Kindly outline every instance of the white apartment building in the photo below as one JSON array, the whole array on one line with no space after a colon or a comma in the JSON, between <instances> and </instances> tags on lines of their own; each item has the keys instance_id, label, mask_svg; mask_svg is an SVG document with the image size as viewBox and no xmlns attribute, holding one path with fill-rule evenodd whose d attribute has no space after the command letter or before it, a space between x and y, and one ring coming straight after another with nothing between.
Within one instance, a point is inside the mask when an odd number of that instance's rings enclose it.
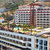
<instances>
[{"instance_id":1,"label":"white apartment building","mask_svg":"<svg viewBox=\"0 0 50 50\"><path fill-rule=\"evenodd\" d=\"M24 6L19 6L19 9L15 12L14 16L15 24L17 25L21 24L19 25L26 24L30 24L30 6L28 5L22 5Z\"/></svg>"},{"instance_id":2,"label":"white apartment building","mask_svg":"<svg viewBox=\"0 0 50 50\"><path fill-rule=\"evenodd\" d=\"M37 9L36 16L36 27L42 27L46 28L50 27L50 7L41 7Z\"/></svg>"},{"instance_id":3,"label":"white apartment building","mask_svg":"<svg viewBox=\"0 0 50 50\"><path fill-rule=\"evenodd\" d=\"M30 24L34 25L35 25L35 18L36 14L34 13L36 13L36 9L42 5L36 4L31 4L29 5L25 5L19 6L19 8L14 14L14 20L16 25L20 25L18 24L22 25L23 24L27 24L32 25Z\"/></svg>"},{"instance_id":4,"label":"white apartment building","mask_svg":"<svg viewBox=\"0 0 50 50\"><path fill-rule=\"evenodd\" d=\"M43 30L39 30L41 31L36 33L38 34L32 35L28 35L24 33L24 35L21 31L21 33L17 33L3 30L0 30L0 45L7 47L9 46L15 48L18 48L22 50L49 50L50 48L50 44L49 46L50 42L50 34L49 36L50 32L50 29L46 30L48 29L41 29ZM38 30L37 28L36 30ZM34 29L34 31L35 31L35 30ZM8 49L7 48L7 50L8 50ZM15 49L15 50L16 50L17 49Z\"/></svg>"},{"instance_id":5,"label":"white apartment building","mask_svg":"<svg viewBox=\"0 0 50 50\"><path fill-rule=\"evenodd\" d=\"M15 15L15 19L14 17L15 20L15 23L18 24L30 24L30 10L19 10L15 12L17 13L13 15Z\"/></svg>"},{"instance_id":6,"label":"white apartment building","mask_svg":"<svg viewBox=\"0 0 50 50\"><path fill-rule=\"evenodd\" d=\"M17 47L22 49L23 50L34 50L34 36L27 35L19 33L17 33L6 31L0 30L0 44L4 44L4 45L17 48Z\"/></svg>"}]
</instances>

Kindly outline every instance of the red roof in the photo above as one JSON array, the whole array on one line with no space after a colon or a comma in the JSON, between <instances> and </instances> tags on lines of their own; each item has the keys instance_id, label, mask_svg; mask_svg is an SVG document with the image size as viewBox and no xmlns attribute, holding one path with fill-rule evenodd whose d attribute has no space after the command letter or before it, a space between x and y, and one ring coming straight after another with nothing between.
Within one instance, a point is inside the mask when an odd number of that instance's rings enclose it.
<instances>
[{"instance_id":1,"label":"red roof","mask_svg":"<svg viewBox=\"0 0 50 50\"><path fill-rule=\"evenodd\" d=\"M0 18L0 19L4 19L5 18Z\"/></svg>"}]
</instances>

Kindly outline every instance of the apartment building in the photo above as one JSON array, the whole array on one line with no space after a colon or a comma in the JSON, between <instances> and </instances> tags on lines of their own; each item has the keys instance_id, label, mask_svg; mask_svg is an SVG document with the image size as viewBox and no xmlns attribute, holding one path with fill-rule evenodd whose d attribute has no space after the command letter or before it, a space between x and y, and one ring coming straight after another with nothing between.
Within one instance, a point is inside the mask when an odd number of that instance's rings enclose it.
<instances>
[{"instance_id":1,"label":"apartment building","mask_svg":"<svg viewBox=\"0 0 50 50\"><path fill-rule=\"evenodd\" d=\"M22 50L49 50L50 48L50 34L49 36L50 32L50 29L42 29L42 31L41 29L39 33L38 31L38 33L34 35L30 35L19 33L12 32L1 30L0 31L0 45L8 46L16 48L20 48Z\"/></svg>"},{"instance_id":2,"label":"apartment building","mask_svg":"<svg viewBox=\"0 0 50 50\"><path fill-rule=\"evenodd\" d=\"M20 25L25 24L30 24L30 6L28 5L22 5L24 6L19 6L19 9L15 12L14 16L15 16L14 20L15 18L15 22L17 25L22 24Z\"/></svg>"},{"instance_id":3,"label":"apartment building","mask_svg":"<svg viewBox=\"0 0 50 50\"><path fill-rule=\"evenodd\" d=\"M17 10L16 14L15 15L15 22L17 25L19 24L23 25L21 24L30 24L30 10Z\"/></svg>"},{"instance_id":4,"label":"apartment building","mask_svg":"<svg viewBox=\"0 0 50 50\"><path fill-rule=\"evenodd\" d=\"M16 25L20 25L18 24L22 25L23 23L26 24L32 25L30 24L35 25L35 18L36 14L34 13L36 13L36 9L42 5L36 4L31 4L29 5L25 5L19 6L19 8L14 14L14 21Z\"/></svg>"},{"instance_id":5,"label":"apartment building","mask_svg":"<svg viewBox=\"0 0 50 50\"><path fill-rule=\"evenodd\" d=\"M16 48L17 47L24 50L34 50L34 36L26 35L20 33L16 33L7 31L0 30L0 43L5 45L8 46L15 47Z\"/></svg>"},{"instance_id":6,"label":"apartment building","mask_svg":"<svg viewBox=\"0 0 50 50\"><path fill-rule=\"evenodd\" d=\"M37 9L36 16L36 26L38 27L42 27L46 28L50 27L50 7L41 7Z\"/></svg>"}]
</instances>

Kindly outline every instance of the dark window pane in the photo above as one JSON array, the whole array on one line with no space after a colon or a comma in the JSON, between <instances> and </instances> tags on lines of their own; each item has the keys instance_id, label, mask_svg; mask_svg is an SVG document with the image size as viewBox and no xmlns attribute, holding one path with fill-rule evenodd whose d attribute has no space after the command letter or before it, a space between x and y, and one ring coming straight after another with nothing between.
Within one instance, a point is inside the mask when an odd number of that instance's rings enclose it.
<instances>
[{"instance_id":1,"label":"dark window pane","mask_svg":"<svg viewBox=\"0 0 50 50\"><path fill-rule=\"evenodd\" d=\"M36 39L36 43L38 43L38 39Z\"/></svg>"},{"instance_id":2,"label":"dark window pane","mask_svg":"<svg viewBox=\"0 0 50 50\"><path fill-rule=\"evenodd\" d=\"M38 48L38 45L36 45L36 48Z\"/></svg>"},{"instance_id":3,"label":"dark window pane","mask_svg":"<svg viewBox=\"0 0 50 50\"><path fill-rule=\"evenodd\" d=\"M47 50L47 47L44 47L44 50Z\"/></svg>"},{"instance_id":4,"label":"dark window pane","mask_svg":"<svg viewBox=\"0 0 50 50\"><path fill-rule=\"evenodd\" d=\"M41 46L40 45L39 50L43 50L43 46Z\"/></svg>"},{"instance_id":5,"label":"dark window pane","mask_svg":"<svg viewBox=\"0 0 50 50\"><path fill-rule=\"evenodd\" d=\"M19 39L19 36L17 36L17 39Z\"/></svg>"},{"instance_id":6,"label":"dark window pane","mask_svg":"<svg viewBox=\"0 0 50 50\"><path fill-rule=\"evenodd\" d=\"M44 41L44 45L47 46L47 41Z\"/></svg>"},{"instance_id":7,"label":"dark window pane","mask_svg":"<svg viewBox=\"0 0 50 50\"><path fill-rule=\"evenodd\" d=\"M28 41L31 41L31 38L28 38Z\"/></svg>"},{"instance_id":8,"label":"dark window pane","mask_svg":"<svg viewBox=\"0 0 50 50\"><path fill-rule=\"evenodd\" d=\"M28 43L28 46L31 47L31 45L32 44Z\"/></svg>"},{"instance_id":9,"label":"dark window pane","mask_svg":"<svg viewBox=\"0 0 50 50\"><path fill-rule=\"evenodd\" d=\"M43 40L40 40L39 44L42 45L43 44Z\"/></svg>"},{"instance_id":10,"label":"dark window pane","mask_svg":"<svg viewBox=\"0 0 50 50\"><path fill-rule=\"evenodd\" d=\"M27 41L27 38L24 37L24 41Z\"/></svg>"}]
</instances>

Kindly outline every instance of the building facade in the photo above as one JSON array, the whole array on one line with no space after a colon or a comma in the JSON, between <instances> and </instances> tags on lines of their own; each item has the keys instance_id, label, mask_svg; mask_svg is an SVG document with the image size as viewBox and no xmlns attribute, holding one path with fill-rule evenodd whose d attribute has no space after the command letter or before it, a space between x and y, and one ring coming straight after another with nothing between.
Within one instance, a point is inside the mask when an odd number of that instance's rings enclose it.
<instances>
[{"instance_id":1,"label":"building facade","mask_svg":"<svg viewBox=\"0 0 50 50\"><path fill-rule=\"evenodd\" d=\"M17 13L13 15L15 15L15 19L14 17L15 21L15 22L18 26L18 24L22 25L23 24L30 24L30 10L19 10L15 12Z\"/></svg>"},{"instance_id":2,"label":"building facade","mask_svg":"<svg viewBox=\"0 0 50 50\"><path fill-rule=\"evenodd\" d=\"M16 25L17 25L21 24L19 25L26 24L30 24L30 6L28 5L24 5L22 6L23 5L19 6L19 8L15 13L14 15L15 19L14 17Z\"/></svg>"},{"instance_id":3,"label":"building facade","mask_svg":"<svg viewBox=\"0 0 50 50\"><path fill-rule=\"evenodd\" d=\"M36 14L34 13L36 13L36 9L42 5L35 4L31 4L29 5L25 5L19 6L19 8L14 14L14 20L17 26L18 25L20 24L20 25L24 23L25 24L27 24L32 25L30 24L35 25L35 18Z\"/></svg>"},{"instance_id":4,"label":"building facade","mask_svg":"<svg viewBox=\"0 0 50 50\"><path fill-rule=\"evenodd\" d=\"M35 46L36 46L35 50L48 50L48 39L36 37L36 39L35 37L36 41Z\"/></svg>"},{"instance_id":5,"label":"building facade","mask_svg":"<svg viewBox=\"0 0 50 50\"><path fill-rule=\"evenodd\" d=\"M50 7L42 7L37 9L36 20L36 26L38 27L42 27L46 28L50 27Z\"/></svg>"},{"instance_id":6,"label":"building facade","mask_svg":"<svg viewBox=\"0 0 50 50\"><path fill-rule=\"evenodd\" d=\"M50 34L49 36L50 32L50 31L44 31L44 30L41 32L36 34L36 36L34 35L28 35L20 33L16 33L7 31L0 30L0 45L7 47L9 47L10 49L10 47L14 48L18 48L22 50L49 50L50 48ZM8 49L7 48L7 50L8 50Z\"/></svg>"},{"instance_id":7,"label":"building facade","mask_svg":"<svg viewBox=\"0 0 50 50\"><path fill-rule=\"evenodd\" d=\"M22 49L25 50L34 50L34 36L26 35L18 33L15 33L7 31L0 30L0 43L5 45L8 46L17 48L17 47Z\"/></svg>"}]
</instances>

